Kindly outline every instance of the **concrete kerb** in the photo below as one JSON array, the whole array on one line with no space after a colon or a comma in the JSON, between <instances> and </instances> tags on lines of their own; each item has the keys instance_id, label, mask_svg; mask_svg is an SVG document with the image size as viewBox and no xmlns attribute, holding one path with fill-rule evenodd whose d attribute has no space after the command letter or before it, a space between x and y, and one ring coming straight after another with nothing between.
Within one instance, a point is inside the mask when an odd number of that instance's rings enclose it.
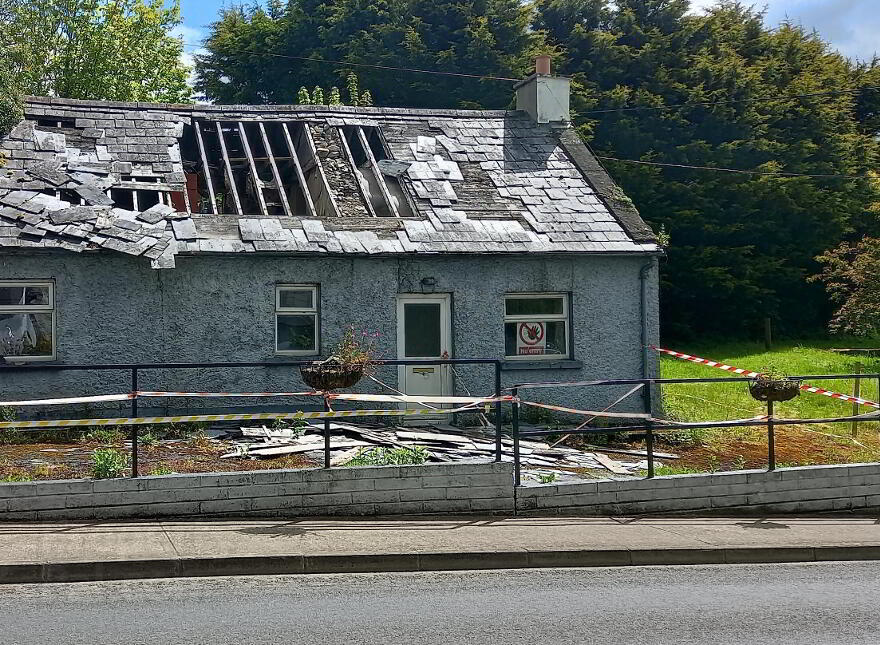
<instances>
[{"instance_id":1,"label":"concrete kerb","mask_svg":"<svg viewBox=\"0 0 880 645\"><path fill-rule=\"evenodd\" d=\"M375 554L324 554L179 558L121 561L26 563L0 565L0 584L77 582L192 577L349 573L413 572L501 569L602 567L634 566L785 563L829 561L880 560L880 545L859 546L674 548L666 549L528 550L481 552L401 553Z\"/></svg>"}]
</instances>

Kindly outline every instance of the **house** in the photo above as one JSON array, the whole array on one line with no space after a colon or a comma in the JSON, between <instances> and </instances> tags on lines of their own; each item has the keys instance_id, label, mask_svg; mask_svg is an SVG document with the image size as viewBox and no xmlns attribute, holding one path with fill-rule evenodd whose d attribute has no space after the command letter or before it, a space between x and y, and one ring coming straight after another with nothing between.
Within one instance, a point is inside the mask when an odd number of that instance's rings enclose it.
<instances>
[{"instance_id":1,"label":"house","mask_svg":"<svg viewBox=\"0 0 880 645\"><path fill-rule=\"evenodd\" d=\"M645 347L658 337L658 246L653 233L568 124L568 81L542 70L516 85L517 111L427 110L333 106L172 105L27 98L26 117L0 144L6 159L0 174L0 353L8 364L46 361L63 365L144 362L281 361L325 356L347 327L380 332L380 354L386 358L503 358L505 383L642 377L655 374L655 359ZM295 391L303 387L292 367L231 370L150 371L141 375L141 389L219 391ZM128 373L0 369L0 387L4 400L128 392ZM390 387L413 393L490 394L494 388L492 367L482 366L383 368L377 378ZM609 404L617 390L584 388L541 390L534 395L575 407ZM165 399L166 409L183 403Z\"/></svg>"}]
</instances>

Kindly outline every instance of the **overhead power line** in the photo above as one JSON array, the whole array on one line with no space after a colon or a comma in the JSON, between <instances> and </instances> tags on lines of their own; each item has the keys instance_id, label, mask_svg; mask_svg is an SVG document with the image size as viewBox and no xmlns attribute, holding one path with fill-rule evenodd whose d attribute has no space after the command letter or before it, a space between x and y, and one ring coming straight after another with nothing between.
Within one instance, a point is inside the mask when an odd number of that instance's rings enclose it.
<instances>
[{"instance_id":1,"label":"overhead power line","mask_svg":"<svg viewBox=\"0 0 880 645\"><path fill-rule=\"evenodd\" d=\"M444 76L508 82L518 82L524 79L481 74L475 74L416 68L370 64L282 54L256 50L226 50L230 53L268 56L269 57L343 66ZM880 90L879 86L866 86L859 88L851 88L799 94L699 102L692 102L654 106L635 106L583 111L582 115L635 111L651 111L741 103L774 101L859 92L863 90ZM183 42L183 47L202 49L205 45Z\"/></svg>"},{"instance_id":2,"label":"overhead power line","mask_svg":"<svg viewBox=\"0 0 880 645\"><path fill-rule=\"evenodd\" d=\"M474 74L462 73L414 68L357 63L309 57L305 57L271 53L271 52L248 50L234 50L229 53L262 55L271 57L351 67L356 67L392 71L397 71L426 74L500 81L511 82L517 82L523 79ZM184 47L204 48L203 46L189 43L183 43Z\"/></svg>"},{"instance_id":3,"label":"overhead power line","mask_svg":"<svg viewBox=\"0 0 880 645\"><path fill-rule=\"evenodd\" d=\"M871 175L814 174L750 170L719 167L657 162L631 159L624 159L608 156L596 155L597 159L624 163L662 167L721 172L764 176L818 178L835 179L876 179Z\"/></svg>"},{"instance_id":4,"label":"overhead power line","mask_svg":"<svg viewBox=\"0 0 880 645\"><path fill-rule=\"evenodd\" d=\"M748 98L698 102L692 102L654 106L635 106L594 110L581 112L582 115L635 111L652 111L693 107L702 107L727 104L777 101L840 94L854 93L866 90L880 90L878 86L866 86L864 87L832 90L799 94Z\"/></svg>"}]
</instances>

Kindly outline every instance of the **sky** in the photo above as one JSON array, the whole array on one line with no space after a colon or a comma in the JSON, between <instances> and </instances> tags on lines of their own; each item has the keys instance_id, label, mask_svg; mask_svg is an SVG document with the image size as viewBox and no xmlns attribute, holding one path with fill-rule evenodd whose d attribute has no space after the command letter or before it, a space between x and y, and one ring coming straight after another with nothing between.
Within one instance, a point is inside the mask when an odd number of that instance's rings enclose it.
<instances>
[{"instance_id":1,"label":"sky","mask_svg":"<svg viewBox=\"0 0 880 645\"><path fill-rule=\"evenodd\" d=\"M767 8L766 23L770 26L778 25L781 21L788 20L811 30L816 29L822 37L845 55L856 59L869 60L876 53L880 53L880 0L755 0L755 6ZM184 23L175 33L183 36L186 43L198 44L207 32L207 27L217 16L219 10L225 5L234 4L226 0L181 0ZM717 0L692 0L693 11L697 12L714 4ZM186 47L184 59L191 64L191 53L198 50L193 47Z\"/></svg>"}]
</instances>

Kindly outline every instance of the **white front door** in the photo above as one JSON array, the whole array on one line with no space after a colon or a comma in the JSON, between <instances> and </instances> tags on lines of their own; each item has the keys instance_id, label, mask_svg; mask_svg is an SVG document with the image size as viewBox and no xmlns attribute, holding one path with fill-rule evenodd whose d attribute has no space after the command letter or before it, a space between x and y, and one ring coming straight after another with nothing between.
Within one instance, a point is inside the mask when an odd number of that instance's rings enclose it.
<instances>
[{"instance_id":1,"label":"white front door","mask_svg":"<svg viewBox=\"0 0 880 645\"><path fill-rule=\"evenodd\" d=\"M402 360L426 360L452 358L451 337L450 294L413 294L398 296L397 311L397 331L398 357ZM399 386L401 391L409 395L431 395L440 396L452 394L451 369L444 365L406 365L399 368ZM412 403L409 407L424 407Z\"/></svg>"}]
</instances>

